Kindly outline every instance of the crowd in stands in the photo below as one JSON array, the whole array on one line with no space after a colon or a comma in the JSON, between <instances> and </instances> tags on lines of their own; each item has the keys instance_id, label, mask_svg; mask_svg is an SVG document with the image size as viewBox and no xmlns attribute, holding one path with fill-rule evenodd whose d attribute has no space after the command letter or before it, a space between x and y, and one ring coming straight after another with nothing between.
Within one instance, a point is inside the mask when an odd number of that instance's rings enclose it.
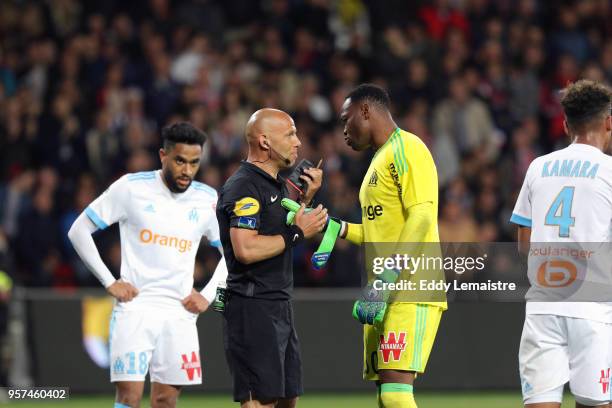
<instances>
[{"instance_id":1,"label":"crowd in stands","mask_svg":"<svg viewBox=\"0 0 612 408\"><path fill-rule=\"evenodd\" d=\"M436 0L432 1L302 0L147 0L84 2L76 0L7 0L0 2L0 270L7 271L16 283L27 286L58 287L94 286L98 283L79 261L65 234L82 209L123 173L159 169L160 128L175 121L189 121L209 135L198 180L218 189L246 156L243 129L250 114L261 107L275 107L289 112L294 117L302 145L300 156L316 162L323 157L324 186L315 199L336 216L357 222L361 216L357 193L373 152L356 153L345 145L337 115L347 93L361 81L383 85L390 93L397 125L421 137L432 151L438 167L440 191L439 226L442 241L514 241L515 231L508 220L527 167L536 156L567 145L559 92L570 82L583 78L612 82L612 9L609 0L556 1L534 0ZM316 241L296 250L295 282L301 286L357 286L361 282L358 250L340 240L328 267L317 272L308 263ZM121 258L117 229L95 234L105 260L116 274ZM215 252L203 248L197 262L196 281L204 282L216 263Z\"/></svg>"}]
</instances>

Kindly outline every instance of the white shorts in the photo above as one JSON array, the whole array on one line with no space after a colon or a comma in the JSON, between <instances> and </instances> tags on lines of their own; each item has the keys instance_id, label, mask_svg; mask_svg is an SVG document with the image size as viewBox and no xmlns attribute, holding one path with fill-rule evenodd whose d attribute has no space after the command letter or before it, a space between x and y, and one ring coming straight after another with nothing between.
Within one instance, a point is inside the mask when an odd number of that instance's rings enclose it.
<instances>
[{"instance_id":1,"label":"white shorts","mask_svg":"<svg viewBox=\"0 0 612 408\"><path fill-rule=\"evenodd\" d=\"M591 406L604 405L610 401L610 366L612 359L612 325L591 320L552 315L531 315L526 315L519 351L519 366L524 403L551 402L561 402L563 395L563 385L569 381L570 390L578 403Z\"/></svg>"},{"instance_id":2,"label":"white shorts","mask_svg":"<svg viewBox=\"0 0 612 408\"><path fill-rule=\"evenodd\" d=\"M183 315L162 310L146 311L132 311L114 310L111 317L109 338L110 348L110 364L111 382L126 381L144 381L146 374L150 372L151 382L173 385L196 385L202 383L202 372L199 353L199 344L195 316Z\"/></svg>"}]
</instances>

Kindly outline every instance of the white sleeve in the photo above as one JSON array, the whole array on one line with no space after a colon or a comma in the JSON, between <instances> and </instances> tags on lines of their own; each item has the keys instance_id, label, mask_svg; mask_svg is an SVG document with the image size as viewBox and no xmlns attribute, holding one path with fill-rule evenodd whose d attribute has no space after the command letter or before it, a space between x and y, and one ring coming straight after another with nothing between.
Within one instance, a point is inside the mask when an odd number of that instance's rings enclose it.
<instances>
[{"instance_id":1,"label":"white sleeve","mask_svg":"<svg viewBox=\"0 0 612 408\"><path fill-rule=\"evenodd\" d=\"M220 234L219 229L218 222L215 216L213 216L210 221L206 227L204 234L208 240L210 245L214 247L222 249L222 245L220 239Z\"/></svg>"},{"instance_id":2,"label":"white sleeve","mask_svg":"<svg viewBox=\"0 0 612 408\"><path fill-rule=\"evenodd\" d=\"M68 237L77 253L80 257L88 269L95 275L105 288L108 287L116 281L111 273L102 260L91 234L98 229L92 220L83 211L72 225L68 233Z\"/></svg>"},{"instance_id":3,"label":"white sleeve","mask_svg":"<svg viewBox=\"0 0 612 408\"><path fill-rule=\"evenodd\" d=\"M210 304L215 299L216 293L217 288L221 282L225 282L228 276L228 272L226 262L224 257L222 248L218 248L222 256L221 257L210 280L200 293Z\"/></svg>"},{"instance_id":4,"label":"white sleeve","mask_svg":"<svg viewBox=\"0 0 612 408\"><path fill-rule=\"evenodd\" d=\"M527 172L510 220L510 222L517 224L524 227L532 228L532 219L531 196L531 172L532 166L531 164Z\"/></svg>"},{"instance_id":5,"label":"white sleeve","mask_svg":"<svg viewBox=\"0 0 612 408\"><path fill-rule=\"evenodd\" d=\"M129 197L128 181L127 176L123 176L112 184L107 190L98 197L86 208L84 212L99 229L102 230L115 223L123 220L127 217L126 204Z\"/></svg>"}]
</instances>

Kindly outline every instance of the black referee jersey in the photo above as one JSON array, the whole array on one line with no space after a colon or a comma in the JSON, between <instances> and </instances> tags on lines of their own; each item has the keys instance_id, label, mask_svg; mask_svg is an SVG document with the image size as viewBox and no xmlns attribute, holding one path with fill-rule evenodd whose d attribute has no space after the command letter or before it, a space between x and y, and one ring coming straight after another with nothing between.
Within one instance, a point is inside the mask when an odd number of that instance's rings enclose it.
<instances>
[{"instance_id":1,"label":"black referee jersey","mask_svg":"<svg viewBox=\"0 0 612 408\"><path fill-rule=\"evenodd\" d=\"M265 299L290 299L293 287L292 248L287 248L277 256L248 265L240 263L235 257L230 238L230 228L233 227L257 230L260 235L278 235L284 233L289 228L285 225L287 212L281 205L281 199L288 196L285 180L279 176L275 178L251 163L243 161L240 167L226 182L220 192L216 210L225 257L228 268L227 286L229 293L236 293L243 296Z\"/></svg>"}]
</instances>

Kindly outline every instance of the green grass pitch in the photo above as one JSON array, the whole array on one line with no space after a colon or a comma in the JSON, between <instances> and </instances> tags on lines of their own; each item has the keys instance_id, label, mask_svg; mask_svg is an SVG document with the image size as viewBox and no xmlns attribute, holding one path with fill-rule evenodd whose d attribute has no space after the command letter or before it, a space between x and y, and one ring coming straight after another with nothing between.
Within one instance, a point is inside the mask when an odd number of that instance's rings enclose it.
<instances>
[{"instance_id":1,"label":"green grass pitch","mask_svg":"<svg viewBox=\"0 0 612 408\"><path fill-rule=\"evenodd\" d=\"M415 394L419 408L444 408L448 407L459 408L519 408L523 406L519 392L438 392L426 391ZM298 408L376 408L377 404L373 393L331 394L312 393L304 396L298 404ZM9 402L7 406L26 408L82 407L93 408L112 408L113 400L113 395L103 396L73 396L69 400L56 402L46 401L31 401ZM232 402L229 395L210 395L185 393L181 398L177 406L181 408L235 408L239 405ZM572 397L567 395L561 408L569 408L574 406ZM145 399L140 407L150 407L148 400Z\"/></svg>"}]
</instances>

